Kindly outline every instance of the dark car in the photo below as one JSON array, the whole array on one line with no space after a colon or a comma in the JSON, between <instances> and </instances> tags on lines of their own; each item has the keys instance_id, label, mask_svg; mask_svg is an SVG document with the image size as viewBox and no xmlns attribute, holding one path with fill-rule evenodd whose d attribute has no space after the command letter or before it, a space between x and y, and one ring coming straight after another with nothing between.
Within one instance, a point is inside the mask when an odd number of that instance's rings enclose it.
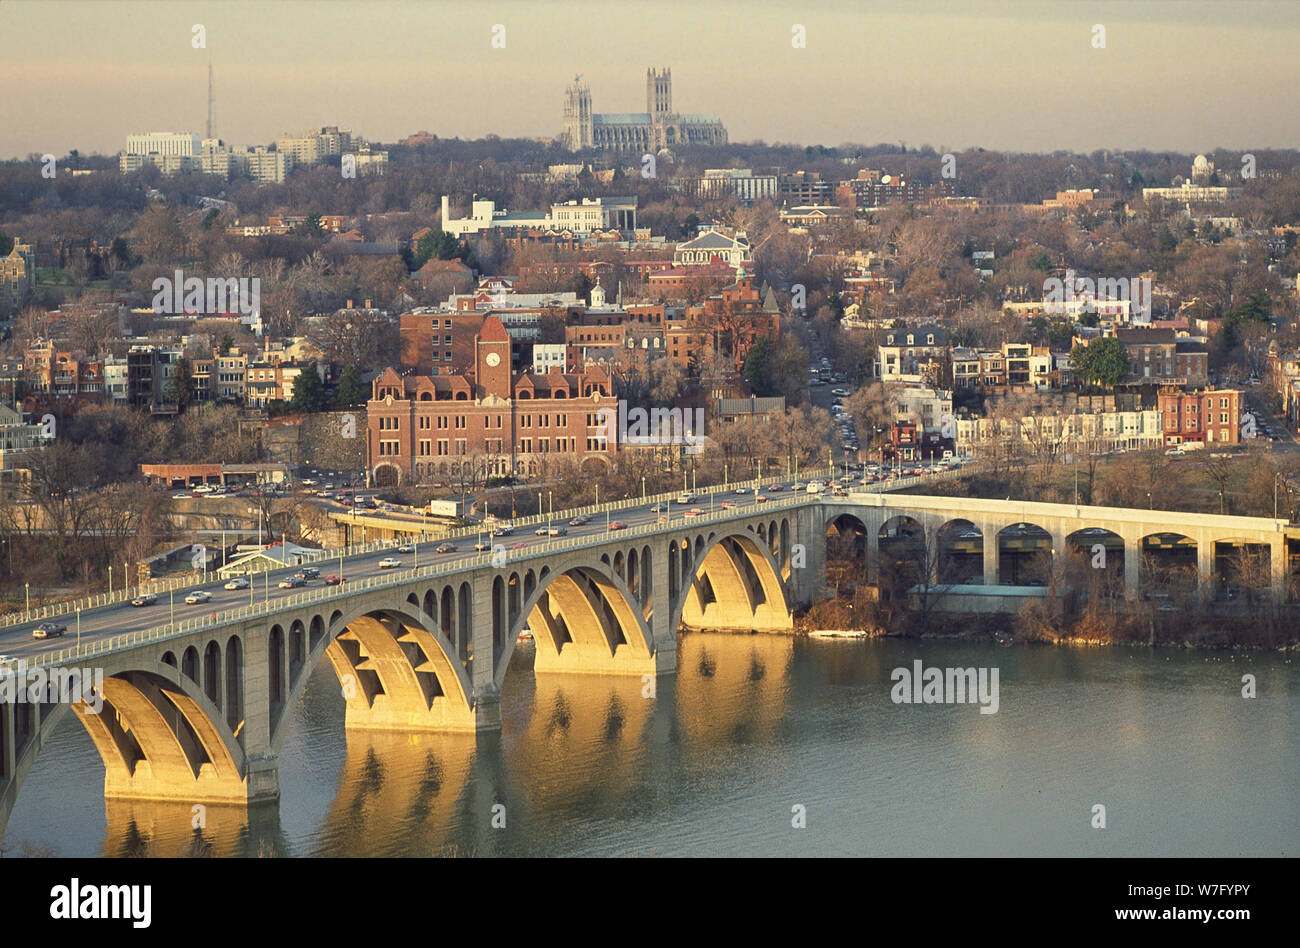
<instances>
[{"instance_id":1,"label":"dark car","mask_svg":"<svg viewBox=\"0 0 1300 948\"><path fill-rule=\"evenodd\" d=\"M319 568L307 566L299 569L294 575L297 578L305 580L318 578L320 572Z\"/></svg>"},{"instance_id":2,"label":"dark car","mask_svg":"<svg viewBox=\"0 0 1300 948\"><path fill-rule=\"evenodd\" d=\"M141 607L154 605L157 601L157 594L153 593L148 593L132 599L132 607Z\"/></svg>"},{"instance_id":3,"label":"dark car","mask_svg":"<svg viewBox=\"0 0 1300 948\"><path fill-rule=\"evenodd\" d=\"M58 637L64 635L67 631L67 626L62 624L51 621L41 623L32 632L33 637L38 639Z\"/></svg>"},{"instance_id":4,"label":"dark car","mask_svg":"<svg viewBox=\"0 0 1300 948\"><path fill-rule=\"evenodd\" d=\"M445 553L456 552L457 549L454 543L444 542L436 547L436 552L441 553Z\"/></svg>"}]
</instances>

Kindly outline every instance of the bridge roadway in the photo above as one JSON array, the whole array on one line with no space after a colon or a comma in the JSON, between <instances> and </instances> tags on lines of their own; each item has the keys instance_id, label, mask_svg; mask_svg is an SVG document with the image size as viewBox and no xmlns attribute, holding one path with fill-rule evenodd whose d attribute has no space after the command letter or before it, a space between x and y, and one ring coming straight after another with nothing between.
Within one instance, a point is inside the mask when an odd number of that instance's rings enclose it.
<instances>
[{"instance_id":1,"label":"bridge roadway","mask_svg":"<svg viewBox=\"0 0 1300 948\"><path fill-rule=\"evenodd\" d=\"M460 549L438 555L431 540L412 554L392 553L399 541L383 541L343 557L344 585L280 590L275 583L295 566L260 575L253 593L223 590L221 582L202 584L214 597L205 605L177 606L172 625L165 592L155 606L136 608L116 602L81 612L81 639L34 640L27 621L0 630L0 652L44 670L92 667L103 674L102 694L83 693L82 700L0 701L0 829L40 748L69 708L81 719L105 762L105 796L110 799L247 804L279 798L277 763L285 722L315 668L327 657L342 684L348 728L400 731L474 731L500 727L499 696L518 635L527 627L536 637L535 672L649 676L674 672L679 628L780 632L792 629L792 609L823 592L827 532L860 534L870 573L876 571L881 537L906 518L932 537L951 523L973 524L988 541L1019 522L1039 523L1057 545L1081 528L1104 527L1125 538L1125 575L1135 574L1143 536L1178 528L1212 551L1219 539L1244 539L1271 549L1275 591L1287 548L1286 523L1272 520L896 494L858 490L848 497L794 493L787 488L760 504L752 492L719 491L689 506L671 503L668 517L636 499L600 509L585 526L567 526L574 510L539 521L565 525L568 536L543 539L533 533L538 517L517 521L515 536L502 538L505 556L468 551L478 534L470 530L452 540ZM997 584L997 542L985 542L985 578ZM379 560L393 554L402 561L398 569L380 570ZM323 576L337 569L338 557L317 560ZM624 530L607 530L607 518L628 524Z\"/></svg>"}]
</instances>

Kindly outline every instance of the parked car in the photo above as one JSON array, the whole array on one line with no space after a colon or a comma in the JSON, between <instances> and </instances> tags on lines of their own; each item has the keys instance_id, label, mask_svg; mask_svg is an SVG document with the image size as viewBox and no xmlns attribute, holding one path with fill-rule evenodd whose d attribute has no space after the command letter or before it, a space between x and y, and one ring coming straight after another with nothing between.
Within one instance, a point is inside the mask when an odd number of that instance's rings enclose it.
<instances>
[{"instance_id":1,"label":"parked car","mask_svg":"<svg viewBox=\"0 0 1300 948\"><path fill-rule=\"evenodd\" d=\"M389 569L396 568L401 566L401 561L395 558L387 557L380 560L377 566L382 569Z\"/></svg>"},{"instance_id":2,"label":"parked car","mask_svg":"<svg viewBox=\"0 0 1300 948\"><path fill-rule=\"evenodd\" d=\"M185 596L185 604L199 604L208 602L212 598L209 592L202 590L196 590Z\"/></svg>"},{"instance_id":3,"label":"parked car","mask_svg":"<svg viewBox=\"0 0 1300 948\"><path fill-rule=\"evenodd\" d=\"M68 628L66 625L51 621L46 621L37 626L32 633L33 638L41 639L48 638L60 637L66 633Z\"/></svg>"},{"instance_id":4,"label":"parked car","mask_svg":"<svg viewBox=\"0 0 1300 948\"><path fill-rule=\"evenodd\" d=\"M297 576L291 576L277 583L279 588L290 589L305 586L305 581Z\"/></svg>"},{"instance_id":5,"label":"parked car","mask_svg":"<svg viewBox=\"0 0 1300 948\"><path fill-rule=\"evenodd\" d=\"M332 574L325 577L324 580L325 585L330 586L341 585L344 581L344 577Z\"/></svg>"},{"instance_id":6,"label":"parked car","mask_svg":"<svg viewBox=\"0 0 1300 948\"><path fill-rule=\"evenodd\" d=\"M156 604L157 600L157 595L153 593L149 593L137 597L132 600L132 607L142 607Z\"/></svg>"},{"instance_id":7,"label":"parked car","mask_svg":"<svg viewBox=\"0 0 1300 948\"><path fill-rule=\"evenodd\" d=\"M225 590L240 590L249 588L250 584L249 578L245 577L237 577L224 584Z\"/></svg>"},{"instance_id":8,"label":"parked car","mask_svg":"<svg viewBox=\"0 0 1300 948\"><path fill-rule=\"evenodd\" d=\"M450 542L445 542L440 544L435 548L437 553L447 553L456 552L457 548L455 544Z\"/></svg>"}]
</instances>

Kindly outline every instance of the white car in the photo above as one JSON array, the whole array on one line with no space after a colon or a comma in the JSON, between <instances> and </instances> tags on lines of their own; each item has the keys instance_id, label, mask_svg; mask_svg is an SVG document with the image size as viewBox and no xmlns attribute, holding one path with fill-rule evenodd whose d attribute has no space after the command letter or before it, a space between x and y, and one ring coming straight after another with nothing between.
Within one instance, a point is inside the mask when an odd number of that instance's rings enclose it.
<instances>
[{"instance_id":1,"label":"white car","mask_svg":"<svg viewBox=\"0 0 1300 948\"><path fill-rule=\"evenodd\" d=\"M396 568L401 566L401 561L395 558L387 557L380 560L378 564L379 568L386 569Z\"/></svg>"},{"instance_id":2,"label":"white car","mask_svg":"<svg viewBox=\"0 0 1300 948\"><path fill-rule=\"evenodd\" d=\"M227 590L239 590L249 588L250 584L250 580L246 577L237 577L227 582L223 587Z\"/></svg>"},{"instance_id":3,"label":"white car","mask_svg":"<svg viewBox=\"0 0 1300 948\"><path fill-rule=\"evenodd\" d=\"M199 590L193 592L186 596L185 601L186 604L199 604L208 602L212 598L210 592Z\"/></svg>"}]
</instances>

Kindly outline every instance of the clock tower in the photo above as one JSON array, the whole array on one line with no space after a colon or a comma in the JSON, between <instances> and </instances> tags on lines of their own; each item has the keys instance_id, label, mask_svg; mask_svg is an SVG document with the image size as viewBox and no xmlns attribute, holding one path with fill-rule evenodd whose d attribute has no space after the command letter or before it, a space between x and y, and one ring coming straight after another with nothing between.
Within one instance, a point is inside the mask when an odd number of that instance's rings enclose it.
<instances>
[{"instance_id":1,"label":"clock tower","mask_svg":"<svg viewBox=\"0 0 1300 948\"><path fill-rule=\"evenodd\" d=\"M507 399L511 398L511 340L499 318L488 315L475 339L475 369L481 397L490 394Z\"/></svg>"}]
</instances>

